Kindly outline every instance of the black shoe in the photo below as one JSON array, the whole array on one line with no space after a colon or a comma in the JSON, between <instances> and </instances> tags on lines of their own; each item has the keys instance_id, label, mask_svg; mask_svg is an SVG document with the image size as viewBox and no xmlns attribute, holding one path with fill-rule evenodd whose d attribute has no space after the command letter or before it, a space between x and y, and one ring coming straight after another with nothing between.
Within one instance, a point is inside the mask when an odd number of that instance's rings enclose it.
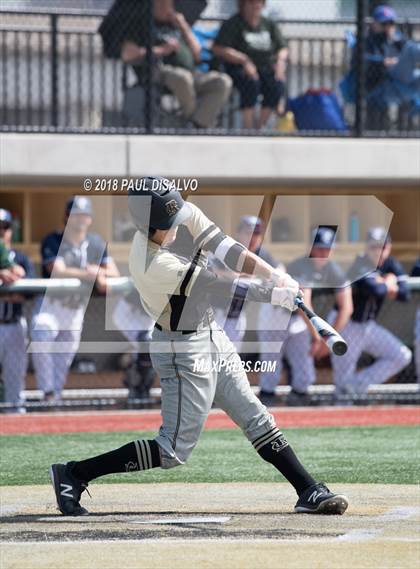
<instances>
[{"instance_id":1,"label":"black shoe","mask_svg":"<svg viewBox=\"0 0 420 569\"><path fill-rule=\"evenodd\" d=\"M271 392L262 390L261 389L258 395L258 396L263 405L268 406L273 406L276 401L276 396L275 392Z\"/></svg>"},{"instance_id":2,"label":"black shoe","mask_svg":"<svg viewBox=\"0 0 420 569\"><path fill-rule=\"evenodd\" d=\"M292 389L288 394L286 398L286 405L295 407L304 406L308 406L311 402L309 393L301 393L296 391Z\"/></svg>"},{"instance_id":3,"label":"black shoe","mask_svg":"<svg viewBox=\"0 0 420 569\"><path fill-rule=\"evenodd\" d=\"M66 464L53 464L49 469L50 478L55 491L58 508L63 515L72 516L77 516L88 515L88 511L80 505L80 498L83 491L87 489L88 484L74 477L71 472L74 462L70 462Z\"/></svg>"},{"instance_id":4,"label":"black shoe","mask_svg":"<svg viewBox=\"0 0 420 569\"><path fill-rule=\"evenodd\" d=\"M335 515L336 514L343 514L346 510L348 506L348 500L344 495L338 494L333 494L324 483L318 483L309 487L299 498L295 506L295 512L298 513L325 514Z\"/></svg>"}]
</instances>

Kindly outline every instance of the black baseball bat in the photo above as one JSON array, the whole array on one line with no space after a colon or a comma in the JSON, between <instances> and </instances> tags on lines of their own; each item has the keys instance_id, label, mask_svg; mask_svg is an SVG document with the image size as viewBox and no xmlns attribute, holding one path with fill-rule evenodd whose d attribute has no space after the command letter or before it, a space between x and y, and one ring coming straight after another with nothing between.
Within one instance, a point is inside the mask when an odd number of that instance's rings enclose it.
<instances>
[{"instance_id":1,"label":"black baseball bat","mask_svg":"<svg viewBox=\"0 0 420 569\"><path fill-rule=\"evenodd\" d=\"M346 342L334 328L324 320L307 307L299 295L295 300L295 304L304 312L313 326L324 340L330 350L335 354L339 356L344 355L347 351L348 347Z\"/></svg>"}]
</instances>

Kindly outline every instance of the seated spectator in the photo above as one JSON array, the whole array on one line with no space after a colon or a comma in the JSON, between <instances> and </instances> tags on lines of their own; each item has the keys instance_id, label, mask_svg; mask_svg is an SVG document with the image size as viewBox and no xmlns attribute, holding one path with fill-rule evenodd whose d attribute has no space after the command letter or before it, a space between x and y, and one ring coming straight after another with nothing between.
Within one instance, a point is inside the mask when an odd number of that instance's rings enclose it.
<instances>
[{"instance_id":1,"label":"seated spectator","mask_svg":"<svg viewBox=\"0 0 420 569\"><path fill-rule=\"evenodd\" d=\"M416 93L420 97L420 49L420 44L406 39L396 27L397 14L393 8L385 5L380 5L375 8L372 15L373 21L369 30L366 42L366 57L367 61L366 76L366 86L368 98L368 127L386 127L386 115L384 111L390 102L407 102L414 98ZM352 64L355 65L355 57Z\"/></svg>"},{"instance_id":2,"label":"seated spectator","mask_svg":"<svg viewBox=\"0 0 420 569\"><path fill-rule=\"evenodd\" d=\"M156 62L153 71L153 79L156 83L165 88L175 95L179 102L183 116L195 126L201 128L206 128L215 126L217 118L230 94L232 83L228 75L215 71L204 73L196 70L196 66L199 62L201 48L183 14L175 11L173 0L154 0L155 33L153 53ZM146 31L143 19L139 21L137 26L129 25L125 30L125 36L121 44L120 54L123 61L132 65L139 79L140 83L144 83L145 72L146 42ZM127 18L132 16L128 13Z\"/></svg>"},{"instance_id":3,"label":"seated spectator","mask_svg":"<svg viewBox=\"0 0 420 569\"><path fill-rule=\"evenodd\" d=\"M239 91L241 99L242 119L244 128L260 128L265 125L272 112L283 112L280 103L285 91L286 70L288 51L284 40L275 21L261 16L266 0L239 0L239 12L223 24L215 41L213 48L214 55L224 61L226 70L231 76L235 86ZM254 115L259 94L263 96L261 111L258 118Z\"/></svg>"}]
</instances>

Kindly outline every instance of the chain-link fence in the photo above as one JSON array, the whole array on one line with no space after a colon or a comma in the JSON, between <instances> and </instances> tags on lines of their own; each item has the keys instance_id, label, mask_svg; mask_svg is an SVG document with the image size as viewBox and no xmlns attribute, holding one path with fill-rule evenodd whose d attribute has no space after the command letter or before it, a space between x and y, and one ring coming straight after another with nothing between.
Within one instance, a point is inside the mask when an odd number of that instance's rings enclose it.
<instances>
[{"instance_id":1,"label":"chain-link fence","mask_svg":"<svg viewBox=\"0 0 420 569\"><path fill-rule=\"evenodd\" d=\"M93 399L97 402L100 390L108 389L108 398L123 388L128 388L125 398L136 391L130 383L138 381L138 363L134 365L133 353L148 351L144 333L139 339L134 326L123 326L132 329L130 333L118 329L118 321L128 322L126 312L118 318L116 311L126 310L119 303L120 295L114 294L109 300L94 295L89 301L84 317L80 345L69 374L64 379L64 388L88 390L83 405L88 405ZM32 343L38 339L30 331L33 327L33 314L39 312L36 298L27 300L24 306L24 318L8 322L5 315L0 323L0 334L2 338L1 363L3 368L3 409L13 408L18 404L10 398L19 382L18 373L25 377L26 365L30 375L26 375L27 388L39 389L41 399L47 407L58 402L50 402L43 391L43 384L51 369L36 368L39 376L34 375L33 356L39 349ZM248 322L241 322L238 327L227 321L225 330L237 344L242 360L250 365L250 371L258 372L258 368L252 369L255 360L274 359L281 353L276 372L275 384L293 384L298 379L292 375L298 370L301 379L305 380L303 369L299 370L305 356L306 340L298 334L293 348L286 347L287 339L296 332L292 322L287 332L282 334L276 355L263 353L260 334L255 331L250 317ZM415 357L394 376L393 383L414 383L418 380L416 368L419 364L419 312L419 290L413 290L409 302L385 302L377 322L412 351ZM316 362L316 385L332 385L335 380L329 357L325 357ZM334 306L334 295L319 293L314 300L314 307L320 315L326 317ZM68 332L57 343L57 349L48 350L60 355L53 366L59 367L63 352L72 351L72 333ZM267 329L276 329L278 315L274 309L264 321ZM363 368L371 364L375 358L362 351L358 367ZM261 378L261 374L251 372L250 379L255 385ZM31 356L26 360L27 340L32 341ZM252 345L254 353L244 352L243 347ZM154 373L149 376L148 391L154 380ZM293 362L296 355L300 363L297 368ZM234 330L242 326L242 334ZM96 403L106 406L109 401ZM132 306L129 310L132 314L136 308ZM136 338L141 341L136 347ZM55 339L51 339L53 349ZM144 359L139 364L144 365ZM52 363L47 359L46 364Z\"/></svg>"},{"instance_id":2,"label":"chain-link fence","mask_svg":"<svg viewBox=\"0 0 420 569\"><path fill-rule=\"evenodd\" d=\"M302 0L185 1L121 0L80 4L75 0L51 9L49 3L4 2L0 30L0 56L2 75L0 110L2 128L6 130L42 130L114 132L131 130L135 132L212 132L282 134L414 136L419 132L420 102L420 15L415 0L393 2L394 8L378 8L378 2L349 0L318 3Z\"/></svg>"}]
</instances>

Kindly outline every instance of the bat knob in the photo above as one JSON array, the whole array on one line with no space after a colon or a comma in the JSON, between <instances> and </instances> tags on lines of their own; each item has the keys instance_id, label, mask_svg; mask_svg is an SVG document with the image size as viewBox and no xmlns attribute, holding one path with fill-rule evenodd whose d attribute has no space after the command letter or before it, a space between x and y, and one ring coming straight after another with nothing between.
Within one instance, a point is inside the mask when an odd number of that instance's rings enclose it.
<instances>
[{"instance_id":1,"label":"bat knob","mask_svg":"<svg viewBox=\"0 0 420 569\"><path fill-rule=\"evenodd\" d=\"M332 349L334 354L340 356L344 355L347 351L348 347L345 341L341 340L339 340L333 343Z\"/></svg>"}]
</instances>

